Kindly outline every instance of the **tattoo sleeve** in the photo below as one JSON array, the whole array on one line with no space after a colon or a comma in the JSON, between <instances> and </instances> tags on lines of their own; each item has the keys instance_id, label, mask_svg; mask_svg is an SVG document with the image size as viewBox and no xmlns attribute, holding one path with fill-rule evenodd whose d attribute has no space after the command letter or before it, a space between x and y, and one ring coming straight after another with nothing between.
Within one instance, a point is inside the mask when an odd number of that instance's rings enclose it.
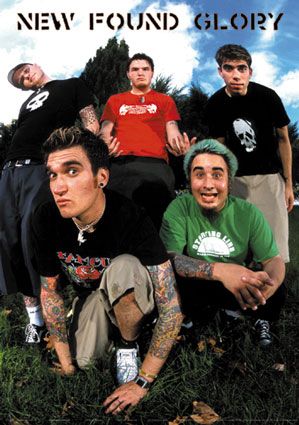
<instances>
[{"instance_id":1,"label":"tattoo sleeve","mask_svg":"<svg viewBox=\"0 0 299 425\"><path fill-rule=\"evenodd\" d=\"M48 329L51 335L56 336L58 341L67 342L67 334L66 325L64 304L63 300L61 296L57 291L58 281L59 276L51 277L45 277L41 276L41 303L43 311L44 318Z\"/></svg>"},{"instance_id":2,"label":"tattoo sleeve","mask_svg":"<svg viewBox=\"0 0 299 425\"><path fill-rule=\"evenodd\" d=\"M148 353L161 359L166 359L171 349L180 329L182 320L182 315L179 303L174 274L170 261L168 261L160 265L154 266L147 266L154 286L156 304L159 313L159 317L155 327L149 349Z\"/></svg>"},{"instance_id":3,"label":"tattoo sleeve","mask_svg":"<svg viewBox=\"0 0 299 425\"><path fill-rule=\"evenodd\" d=\"M98 121L93 105L88 105L79 112L82 122L83 126L93 132L98 133L99 131L99 125Z\"/></svg>"},{"instance_id":4,"label":"tattoo sleeve","mask_svg":"<svg viewBox=\"0 0 299 425\"><path fill-rule=\"evenodd\" d=\"M177 273L181 276L187 278L194 278L212 280L213 275L214 263L210 263L206 261L195 259L185 255L179 254L173 254L173 261L174 267Z\"/></svg>"}]
</instances>

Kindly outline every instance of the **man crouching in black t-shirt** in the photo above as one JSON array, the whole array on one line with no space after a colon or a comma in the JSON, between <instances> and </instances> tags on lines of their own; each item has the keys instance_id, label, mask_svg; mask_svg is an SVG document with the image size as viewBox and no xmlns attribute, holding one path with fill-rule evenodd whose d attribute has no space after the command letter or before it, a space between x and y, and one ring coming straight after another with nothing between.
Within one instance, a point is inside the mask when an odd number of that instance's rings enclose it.
<instances>
[{"instance_id":1,"label":"man crouching in black t-shirt","mask_svg":"<svg viewBox=\"0 0 299 425\"><path fill-rule=\"evenodd\" d=\"M43 146L50 182L50 188L55 201L42 204L35 211L33 217L33 237L36 267L41 277L41 301L45 320L61 365L62 373L67 375L75 373L75 364L82 368L106 354L111 342L112 324L118 327L121 337L116 347L117 382L121 385L103 402L107 413L117 414L130 405L136 405L145 395L165 362L180 328L182 317L172 268L163 245L152 223L142 210L125 197L105 189L109 179L109 168L108 149L105 143L89 131L72 127L55 130ZM137 340L145 318L156 307L159 315L148 351L141 366L139 362ZM59 278L64 274L79 293L73 304L73 318L68 335L66 327L63 299L59 289Z\"/></svg>"}]
</instances>

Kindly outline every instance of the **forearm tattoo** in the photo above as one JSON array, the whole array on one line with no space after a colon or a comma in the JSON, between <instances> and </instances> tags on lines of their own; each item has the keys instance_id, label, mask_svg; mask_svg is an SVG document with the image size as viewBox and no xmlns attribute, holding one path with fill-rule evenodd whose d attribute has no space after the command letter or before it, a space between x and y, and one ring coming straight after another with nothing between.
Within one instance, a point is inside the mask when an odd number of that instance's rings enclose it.
<instances>
[{"instance_id":1,"label":"forearm tattoo","mask_svg":"<svg viewBox=\"0 0 299 425\"><path fill-rule=\"evenodd\" d=\"M83 125L85 128L89 128L91 126L97 121L97 117L93 106L91 104L80 110L80 115Z\"/></svg>"},{"instance_id":2,"label":"forearm tattoo","mask_svg":"<svg viewBox=\"0 0 299 425\"><path fill-rule=\"evenodd\" d=\"M182 319L182 315L178 299L174 274L170 261L167 262L156 266L147 266L154 286L155 294L155 299L157 307L159 313L159 317L155 327L149 349L148 353L161 359L166 359L180 330Z\"/></svg>"},{"instance_id":3,"label":"forearm tattoo","mask_svg":"<svg viewBox=\"0 0 299 425\"><path fill-rule=\"evenodd\" d=\"M176 254L173 259L174 268L179 275L183 277L190 278L208 279L212 279L213 274L214 264L201 260L195 259L185 255Z\"/></svg>"},{"instance_id":4,"label":"forearm tattoo","mask_svg":"<svg viewBox=\"0 0 299 425\"><path fill-rule=\"evenodd\" d=\"M58 276L54 277L41 277L41 303L43 311L44 318L48 329L51 335L56 336L59 341L63 342L67 342L67 335L64 304L61 295L57 292Z\"/></svg>"}]
</instances>

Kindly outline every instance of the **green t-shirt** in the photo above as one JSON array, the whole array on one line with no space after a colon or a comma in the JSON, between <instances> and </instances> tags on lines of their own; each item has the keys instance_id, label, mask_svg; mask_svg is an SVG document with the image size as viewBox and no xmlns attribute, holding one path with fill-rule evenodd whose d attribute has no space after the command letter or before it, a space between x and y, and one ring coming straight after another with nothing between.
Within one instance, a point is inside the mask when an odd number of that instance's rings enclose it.
<instances>
[{"instance_id":1,"label":"green t-shirt","mask_svg":"<svg viewBox=\"0 0 299 425\"><path fill-rule=\"evenodd\" d=\"M163 218L160 235L168 251L183 253L191 257L212 262L225 262L243 265L249 250L252 252L254 261L262 262L279 254L269 225L261 211L251 203L236 197L229 196L225 206L216 219L212 221L205 217L194 197L190 194L178 196L168 207Z\"/></svg>"}]
</instances>

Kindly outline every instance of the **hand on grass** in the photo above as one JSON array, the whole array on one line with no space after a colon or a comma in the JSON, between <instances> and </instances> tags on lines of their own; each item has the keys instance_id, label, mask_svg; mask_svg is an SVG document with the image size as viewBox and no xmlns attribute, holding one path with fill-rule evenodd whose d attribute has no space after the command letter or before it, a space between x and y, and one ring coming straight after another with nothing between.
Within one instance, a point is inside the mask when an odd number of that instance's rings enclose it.
<instances>
[{"instance_id":1,"label":"hand on grass","mask_svg":"<svg viewBox=\"0 0 299 425\"><path fill-rule=\"evenodd\" d=\"M142 398L147 394L148 390L140 387L133 381L129 381L131 382L126 383L117 388L111 395L107 397L103 403L103 406L106 407L105 414L111 413L114 415L121 413L124 409L128 407L137 405Z\"/></svg>"}]
</instances>

